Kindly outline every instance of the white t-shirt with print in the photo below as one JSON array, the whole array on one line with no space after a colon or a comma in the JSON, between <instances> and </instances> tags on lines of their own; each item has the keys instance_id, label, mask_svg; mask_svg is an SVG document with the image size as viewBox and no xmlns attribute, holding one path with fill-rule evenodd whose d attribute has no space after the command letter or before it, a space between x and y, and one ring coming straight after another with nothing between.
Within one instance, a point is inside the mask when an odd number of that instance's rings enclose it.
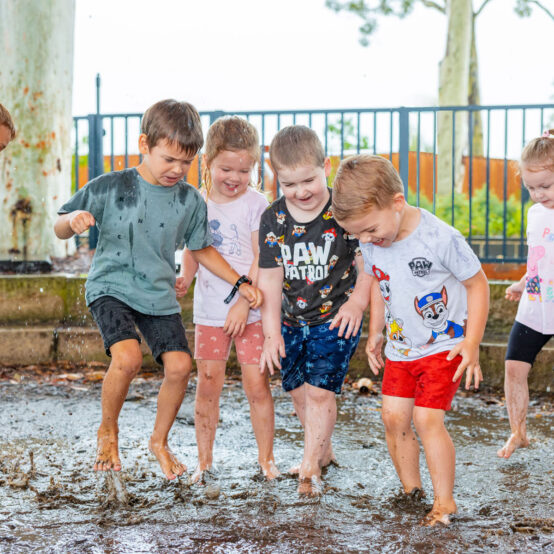
<instances>
[{"instance_id":1,"label":"white t-shirt with print","mask_svg":"<svg viewBox=\"0 0 554 554\"><path fill-rule=\"evenodd\" d=\"M449 350L464 338L467 319L467 297L465 288L461 282L474 276L481 268L480 262L463 237L459 232L424 209L420 209L421 219L416 229L407 237L386 248L360 243L366 272L377 277L385 303L385 317L387 341L385 351L386 357L393 361L409 361Z\"/></svg>"},{"instance_id":2,"label":"white t-shirt with print","mask_svg":"<svg viewBox=\"0 0 554 554\"><path fill-rule=\"evenodd\" d=\"M523 293L519 305L516 320L536 331L546 335L554 335L554 209L547 208L541 204L535 204L528 210L527 237L528 250L526 288Z\"/></svg>"},{"instance_id":3,"label":"white t-shirt with print","mask_svg":"<svg viewBox=\"0 0 554 554\"><path fill-rule=\"evenodd\" d=\"M268 202L264 195L249 187L238 199L227 203L216 203L208 198L207 205L209 226L213 240L212 245L240 275L248 274L254 259L254 254L252 248L252 233L259 230L259 226L261 215L268 206ZM219 327L224 325L229 309L239 298L238 292L230 303L225 305L224 300L232 290L232 285L216 276L200 264L197 274L194 295L194 311L193 320L195 324ZM247 323L252 323L261 319L260 310L250 310Z\"/></svg>"}]
</instances>

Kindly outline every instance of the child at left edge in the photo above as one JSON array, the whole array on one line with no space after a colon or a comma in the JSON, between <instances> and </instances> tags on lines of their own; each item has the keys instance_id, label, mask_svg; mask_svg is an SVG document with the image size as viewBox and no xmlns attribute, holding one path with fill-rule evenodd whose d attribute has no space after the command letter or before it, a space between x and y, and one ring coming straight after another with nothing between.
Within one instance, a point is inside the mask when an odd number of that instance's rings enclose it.
<instances>
[{"instance_id":1,"label":"child at left edge","mask_svg":"<svg viewBox=\"0 0 554 554\"><path fill-rule=\"evenodd\" d=\"M200 116L192 104L172 100L163 100L148 108L142 119L138 146L143 158L138 167L104 174L89 182L59 209L54 228L57 238L68 239L98 223L99 238L86 284L86 302L99 328L110 363L102 385L102 418L97 434L96 471L121 470L118 419L131 382L141 368L142 355L137 327L141 331L157 362L164 366L164 376L158 396L156 419L148 447L156 457L165 476L171 480L187 471L168 446L168 436L184 397L192 365L179 305L176 298L175 251L185 244L192 249L196 260L234 286L233 291L245 296L253 307L259 306L262 300L260 291L246 282L214 249L207 223L206 206L200 195L185 179L189 169L203 141Z\"/></svg>"},{"instance_id":2,"label":"child at left edge","mask_svg":"<svg viewBox=\"0 0 554 554\"><path fill-rule=\"evenodd\" d=\"M381 295L372 295L369 332L366 351L371 369L376 374L384 364L381 356L382 330L386 324L386 360L382 385L382 413L388 449L405 493L415 498L423 496L419 464L419 444L412 428L412 421L423 445L434 493L433 507L421 523L428 526L450 523L449 516L457 511L453 495L455 472L455 448L443 422L465 370L467 390L474 379L476 389L482 377L479 361L479 348L488 315L489 286L478 259L459 232L430 213L407 203L402 182L391 162L382 157L362 154L341 161L334 183L333 208L337 222L360 240L366 270L378 278Z\"/></svg>"},{"instance_id":3,"label":"child at left edge","mask_svg":"<svg viewBox=\"0 0 554 554\"><path fill-rule=\"evenodd\" d=\"M9 143L15 138L16 132L13 121L10 114L6 108L0 103L0 152L6 148Z\"/></svg>"}]
</instances>

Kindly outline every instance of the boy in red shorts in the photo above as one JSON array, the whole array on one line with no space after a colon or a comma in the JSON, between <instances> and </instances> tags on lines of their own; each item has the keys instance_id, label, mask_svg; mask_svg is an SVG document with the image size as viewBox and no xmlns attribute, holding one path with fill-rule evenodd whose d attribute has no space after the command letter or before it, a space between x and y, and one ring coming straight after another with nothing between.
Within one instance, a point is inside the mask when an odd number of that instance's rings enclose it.
<instances>
[{"instance_id":1,"label":"boy in red shorts","mask_svg":"<svg viewBox=\"0 0 554 554\"><path fill-rule=\"evenodd\" d=\"M412 421L423 445L434 491L434 506L422 523L426 525L449 524L449 515L457 511L453 495L455 472L455 449L444 424L445 411L450 409L452 399L466 370L466 390L474 379L475 389L483 378L479 364L479 346L487 319L489 294L488 283L477 258L459 232L423 209L410 206L406 201L402 182L392 164L382 157L363 154L346 159L341 163L334 184L333 209L337 222L360 240L366 271L377 278L382 295L372 294L369 335L366 351L371 369L376 375L383 364L381 355L383 325L387 325L386 361L382 386L383 399L382 412L388 448L405 492L412 495L422 494L419 466L419 445L411 425Z\"/></svg>"}]
</instances>

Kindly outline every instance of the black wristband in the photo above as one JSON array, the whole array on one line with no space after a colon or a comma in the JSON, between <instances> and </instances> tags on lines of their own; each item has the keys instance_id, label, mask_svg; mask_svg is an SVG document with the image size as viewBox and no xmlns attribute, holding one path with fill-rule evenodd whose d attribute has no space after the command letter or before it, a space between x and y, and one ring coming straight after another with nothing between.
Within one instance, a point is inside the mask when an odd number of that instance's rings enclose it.
<instances>
[{"instance_id":1,"label":"black wristband","mask_svg":"<svg viewBox=\"0 0 554 554\"><path fill-rule=\"evenodd\" d=\"M237 281L233 287L231 291L224 301L225 304L229 304L237 292L240 286L245 283L252 284L252 280L247 276L246 275L242 275Z\"/></svg>"}]
</instances>

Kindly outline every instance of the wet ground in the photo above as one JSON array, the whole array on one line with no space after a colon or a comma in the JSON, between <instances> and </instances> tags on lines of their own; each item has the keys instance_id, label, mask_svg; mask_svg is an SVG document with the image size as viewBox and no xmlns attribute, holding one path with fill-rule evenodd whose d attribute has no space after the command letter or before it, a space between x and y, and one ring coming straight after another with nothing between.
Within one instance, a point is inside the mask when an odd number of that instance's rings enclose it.
<instances>
[{"instance_id":1,"label":"wet ground","mask_svg":"<svg viewBox=\"0 0 554 554\"><path fill-rule=\"evenodd\" d=\"M257 474L255 442L250 427L247 405L239 382L230 382L225 386L215 453L218 474L204 486L189 487L184 478L170 484L162 478L154 458L147 453L147 439L154 420L158 379L140 379L134 383L120 419L120 444L124 469L119 480L110 474L96 475L91 471L98 422L101 370L87 374L69 373L59 378L46 373L41 383L13 372L0 383L0 552L257 552L513 552L554 551L552 498L553 470L552 397L533 400L529 422L532 445L506 461L495 457L509 429L504 408L493 394L458 396L447 422L457 449L456 498L460 514L449 528L424 528L417 525L430 506L426 503L408 502L399 495L399 483L386 451L378 395L360 395L350 388L341 398L334 444L340 467L331 467L324 476L325 492L320 500L298 498L295 480L287 477L268 484ZM277 385L273 390L276 407L276 460L283 471L301 458L302 432L289 399ZM173 431L171 445L192 471L196 455L192 405L195 384L193 379ZM429 476L424 472L425 491L431 496Z\"/></svg>"}]
</instances>

